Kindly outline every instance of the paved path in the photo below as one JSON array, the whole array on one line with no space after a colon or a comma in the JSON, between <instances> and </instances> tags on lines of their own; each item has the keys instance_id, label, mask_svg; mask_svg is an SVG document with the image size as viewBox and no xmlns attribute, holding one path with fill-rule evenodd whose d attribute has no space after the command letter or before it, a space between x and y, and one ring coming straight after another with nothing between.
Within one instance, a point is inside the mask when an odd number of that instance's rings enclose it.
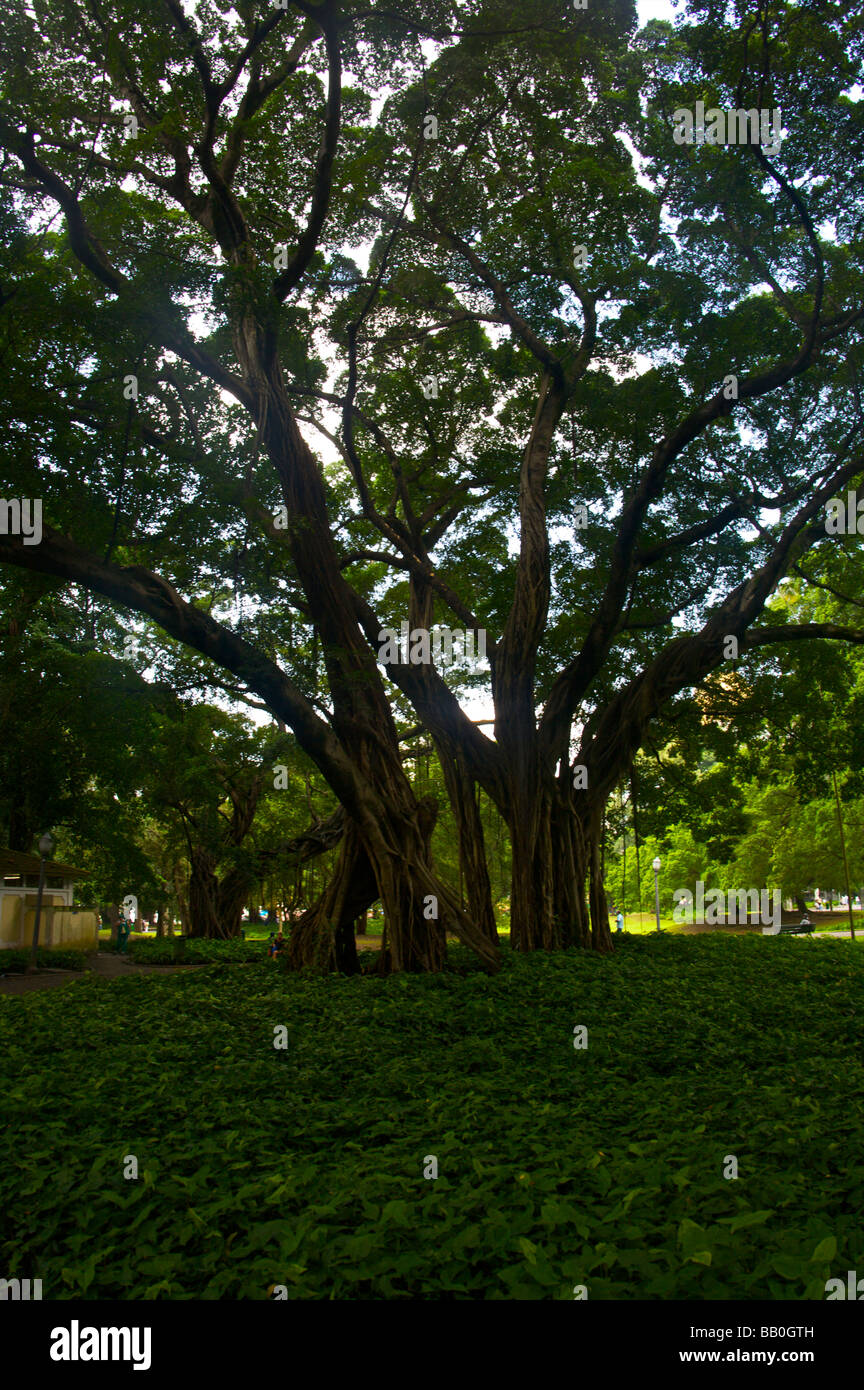
<instances>
[{"instance_id":1,"label":"paved path","mask_svg":"<svg viewBox=\"0 0 864 1390\"><path fill-rule=\"evenodd\" d=\"M199 964L179 965L135 965L128 957L115 953L99 952L87 957L87 970L80 971L43 969L32 975L16 972L11 973L0 979L0 994L18 995L41 989L56 987L94 974L106 979L115 979L132 975L151 974L167 974L203 968Z\"/></svg>"}]
</instances>

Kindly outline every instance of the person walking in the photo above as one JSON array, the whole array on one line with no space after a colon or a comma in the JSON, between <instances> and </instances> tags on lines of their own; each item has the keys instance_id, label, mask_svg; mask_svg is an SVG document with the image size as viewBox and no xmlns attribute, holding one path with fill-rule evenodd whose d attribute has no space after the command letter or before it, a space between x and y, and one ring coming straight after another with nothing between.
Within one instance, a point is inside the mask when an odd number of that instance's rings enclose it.
<instances>
[{"instance_id":1,"label":"person walking","mask_svg":"<svg viewBox=\"0 0 864 1390\"><path fill-rule=\"evenodd\" d=\"M131 933L131 924L122 913L117 923L117 951L126 956L128 940Z\"/></svg>"},{"instance_id":2,"label":"person walking","mask_svg":"<svg viewBox=\"0 0 864 1390\"><path fill-rule=\"evenodd\" d=\"M622 911L619 909L616 915L616 933L620 933L623 932L624 924L624 917Z\"/></svg>"}]
</instances>

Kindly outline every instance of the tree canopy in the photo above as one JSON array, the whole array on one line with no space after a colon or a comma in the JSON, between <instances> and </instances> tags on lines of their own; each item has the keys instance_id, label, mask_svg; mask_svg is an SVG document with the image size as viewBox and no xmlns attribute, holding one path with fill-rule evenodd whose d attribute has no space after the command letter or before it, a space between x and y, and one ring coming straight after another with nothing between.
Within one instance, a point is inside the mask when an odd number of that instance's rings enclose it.
<instances>
[{"instance_id":1,"label":"tree canopy","mask_svg":"<svg viewBox=\"0 0 864 1390\"><path fill-rule=\"evenodd\" d=\"M639 25L631 0L594 0L582 11L557 0L423 0L400 9L374 1L211 4L14 0L3 23L0 89L0 179L10 194L0 227L6 496L41 500L42 535L0 534L8 587L47 576L93 610L94 633L115 611L141 615L195 655L203 685L255 700L292 731L346 813L332 880L292 937L293 960L355 968L353 920L380 896L388 923L384 966L436 970L452 931L494 971L498 962L478 786L508 824L512 849L511 934L520 950L577 944L610 950L600 851L605 808L655 724L748 650L860 641L860 533L826 528L828 502L864 484L860 382L864 281L861 185L863 16L832 0L690 0L679 22ZM432 855L435 798L418 795L406 774L399 738L419 724L437 751L469 887L467 910ZM675 112L780 112L782 140L760 143L677 142ZM383 635L403 625L484 633L488 665L382 651ZM495 711L490 733L469 716L465 696L487 690Z\"/></svg>"}]
</instances>

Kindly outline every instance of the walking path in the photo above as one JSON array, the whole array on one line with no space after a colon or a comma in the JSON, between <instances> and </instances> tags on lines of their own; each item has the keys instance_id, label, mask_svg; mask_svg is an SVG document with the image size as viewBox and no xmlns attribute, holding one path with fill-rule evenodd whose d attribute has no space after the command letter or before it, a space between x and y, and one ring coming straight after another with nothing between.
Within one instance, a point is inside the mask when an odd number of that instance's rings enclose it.
<instances>
[{"instance_id":1,"label":"walking path","mask_svg":"<svg viewBox=\"0 0 864 1390\"><path fill-rule=\"evenodd\" d=\"M181 965L137 965L121 954L100 951L87 957L87 969L80 971L43 969L32 975L14 972L0 978L0 994L18 995L40 989L56 987L95 974L104 979L116 979L125 976L147 974L166 974L203 968L199 964Z\"/></svg>"}]
</instances>

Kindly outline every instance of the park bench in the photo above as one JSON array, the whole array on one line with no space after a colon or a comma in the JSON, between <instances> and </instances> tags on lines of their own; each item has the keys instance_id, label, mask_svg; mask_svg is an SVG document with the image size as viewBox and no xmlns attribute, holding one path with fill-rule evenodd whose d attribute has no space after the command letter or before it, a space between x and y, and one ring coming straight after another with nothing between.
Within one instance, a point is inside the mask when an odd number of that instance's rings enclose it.
<instances>
[{"instance_id":1,"label":"park bench","mask_svg":"<svg viewBox=\"0 0 864 1390\"><path fill-rule=\"evenodd\" d=\"M813 925L806 913L799 924L793 924L781 925L780 934L812 934L813 930Z\"/></svg>"}]
</instances>

